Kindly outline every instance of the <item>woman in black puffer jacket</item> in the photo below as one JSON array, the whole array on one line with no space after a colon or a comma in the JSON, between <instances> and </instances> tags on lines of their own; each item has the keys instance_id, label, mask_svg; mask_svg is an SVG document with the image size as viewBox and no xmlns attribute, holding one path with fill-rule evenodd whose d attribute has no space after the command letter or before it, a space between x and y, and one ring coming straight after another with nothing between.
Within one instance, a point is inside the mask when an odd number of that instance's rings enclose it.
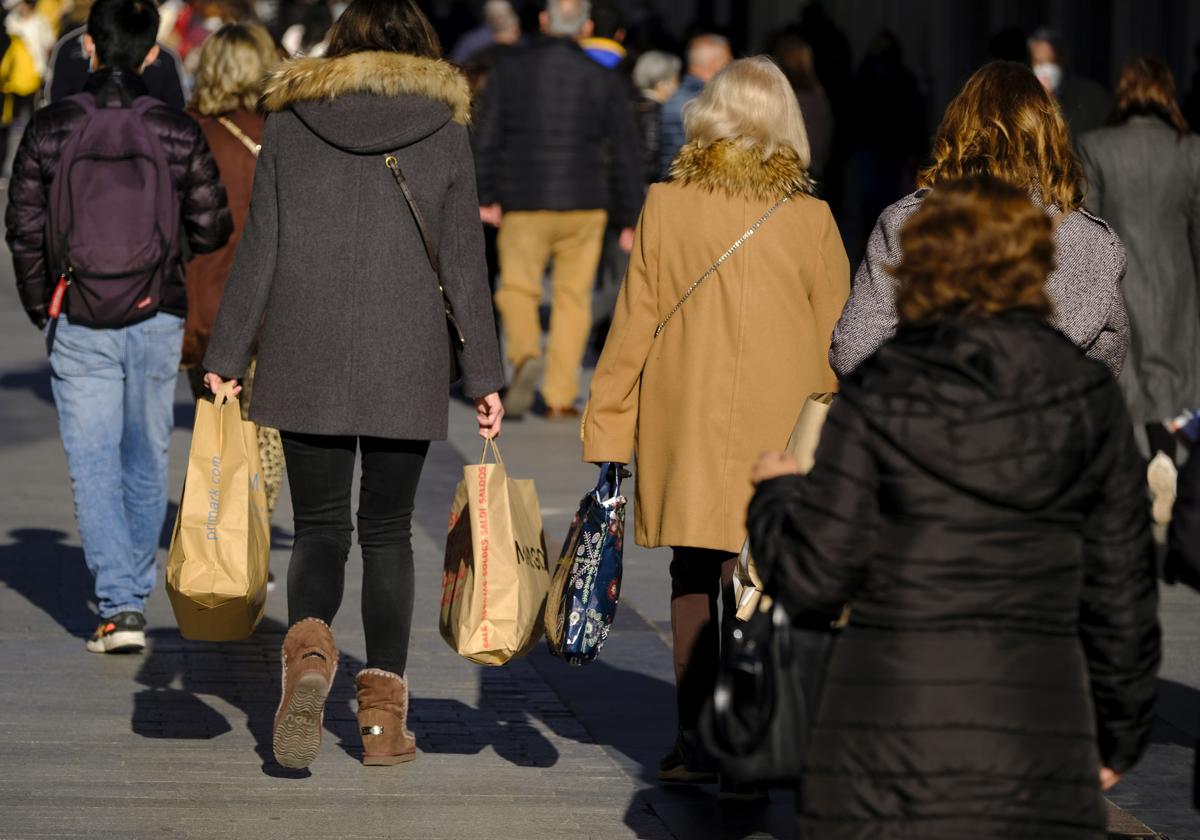
<instances>
[{"instance_id":1,"label":"woman in black puffer jacket","mask_svg":"<svg viewBox=\"0 0 1200 840\"><path fill-rule=\"evenodd\" d=\"M825 428L812 473L798 478L784 456L765 456L756 477L761 483L749 515L752 546L771 591L797 616L835 615L849 603L851 622L834 647L799 798L801 836L830 840L906 838L1103 840L1106 819L1101 794L1138 760L1151 732L1160 644L1148 512L1139 460L1119 389L1109 372L1048 325L1044 282L1055 262L1051 223L1020 190L985 176L939 187L901 232L902 260L896 270L901 330L846 380Z\"/></svg>"}]
</instances>

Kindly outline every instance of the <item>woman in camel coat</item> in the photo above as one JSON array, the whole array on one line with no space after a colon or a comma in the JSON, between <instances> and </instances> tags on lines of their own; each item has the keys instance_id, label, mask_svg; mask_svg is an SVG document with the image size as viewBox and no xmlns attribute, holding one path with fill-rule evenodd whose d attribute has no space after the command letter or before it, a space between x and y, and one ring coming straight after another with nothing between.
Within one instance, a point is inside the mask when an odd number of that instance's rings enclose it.
<instances>
[{"instance_id":1,"label":"woman in camel coat","mask_svg":"<svg viewBox=\"0 0 1200 840\"><path fill-rule=\"evenodd\" d=\"M746 536L745 519L752 492L749 476L759 452L784 444L808 395L837 389L827 357L832 332L849 292L849 263L828 205L812 196L808 143L797 101L784 75L766 57L737 61L710 83L686 114L687 142L673 165L671 182L650 187L611 332L596 371L583 428L585 462L637 462L636 541L644 547L672 547L672 619L680 734L660 769L660 779L675 782L708 782L715 778L694 749L694 731L701 706L711 689L719 661L720 637L716 622L718 593L723 593L726 615L731 617L733 565ZM695 281L760 218L778 204L776 212L696 290L655 339L655 331Z\"/></svg>"}]
</instances>

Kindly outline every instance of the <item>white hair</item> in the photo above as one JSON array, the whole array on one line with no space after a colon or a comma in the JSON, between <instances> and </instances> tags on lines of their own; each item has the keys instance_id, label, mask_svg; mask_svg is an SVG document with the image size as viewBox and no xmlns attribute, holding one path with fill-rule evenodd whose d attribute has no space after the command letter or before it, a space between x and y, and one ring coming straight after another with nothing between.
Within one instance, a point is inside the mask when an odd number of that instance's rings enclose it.
<instances>
[{"instance_id":1,"label":"white hair","mask_svg":"<svg viewBox=\"0 0 1200 840\"><path fill-rule=\"evenodd\" d=\"M484 17L487 25L493 33L501 33L506 32L520 25L519 18L509 0L487 0L484 7Z\"/></svg>"},{"instance_id":2,"label":"white hair","mask_svg":"<svg viewBox=\"0 0 1200 840\"><path fill-rule=\"evenodd\" d=\"M547 0L547 10L549 21L547 28L547 34L555 36L574 37L581 35L586 25L591 18L591 5L590 0Z\"/></svg>"},{"instance_id":3,"label":"white hair","mask_svg":"<svg viewBox=\"0 0 1200 840\"><path fill-rule=\"evenodd\" d=\"M682 62L680 58L672 54L660 51L649 51L640 56L636 61L633 71L633 82L640 91L647 92L653 90L657 85L665 81L677 80L682 70Z\"/></svg>"},{"instance_id":4,"label":"white hair","mask_svg":"<svg viewBox=\"0 0 1200 840\"><path fill-rule=\"evenodd\" d=\"M806 169L811 163L811 150L802 114L795 93L785 75L771 59L764 55L735 61L715 76L698 96L684 109L684 127L687 140L706 147L721 141L732 140L747 148L760 148L765 161L782 148L794 150L801 165Z\"/></svg>"},{"instance_id":5,"label":"white hair","mask_svg":"<svg viewBox=\"0 0 1200 840\"><path fill-rule=\"evenodd\" d=\"M698 68L705 69L712 68L716 65L726 63L732 52L729 40L723 36L715 34L705 34L694 37L688 46L687 57L689 68Z\"/></svg>"}]
</instances>

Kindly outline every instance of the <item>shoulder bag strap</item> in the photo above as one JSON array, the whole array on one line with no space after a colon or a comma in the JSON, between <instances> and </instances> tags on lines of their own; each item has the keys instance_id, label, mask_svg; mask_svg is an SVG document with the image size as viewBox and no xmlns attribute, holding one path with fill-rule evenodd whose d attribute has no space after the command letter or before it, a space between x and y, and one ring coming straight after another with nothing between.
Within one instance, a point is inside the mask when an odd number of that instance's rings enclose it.
<instances>
[{"instance_id":1,"label":"shoulder bag strap","mask_svg":"<svg viewBox=\"0 0 1200 840\"><path fill-rule=\"evenodd\" d=\"M440 272L440 262L423 215L395 155L387 155L384 162L395 179L409 207L419 232L426 255L435 275L448 323L454 332L453 337L460 348L465 347L466 340L453 311L453 307L445 291Z\"/></svg>"},{"instance_id":2,"label":"shoulder bag strap","mask_svg":"<svg viewBox=\"0 0 1200 840\"><path fill-rule=\"evenodd\" d=\"M261 144L257 143L231 120L224 116L220 116L217 121L231 134L242 143L253 156L257 158L261 150Z\"/></svg>"},{"instance_id":3,"label":"shoulder bag strap","mask_svg":"<svg viewBox=\"0 0 1200 840\"><path fill-rule=\"evenodd\" d=\"M445 298L445 293L441 283L439 259L433 246L431 237L423 216L395 155L388 155L385 160L386 165L393 175L407 202L416 224L428 259L438 279L439 289Z\"/></svg>"},{"instance_id":4,"label":"shoulder bag strap","mask_svg":"<svg viewBox=\"0 0 1200 840\"><path fill-rule=\"evenodd\" d=\"M654 334L654 339L658 338L668 323L700 286L713 274L773 215L786 203L790 200L795 193L790 193L782 198L761 217L720 257L693 283L678 302L657 327Z\"/></svg>"}]
</instances>

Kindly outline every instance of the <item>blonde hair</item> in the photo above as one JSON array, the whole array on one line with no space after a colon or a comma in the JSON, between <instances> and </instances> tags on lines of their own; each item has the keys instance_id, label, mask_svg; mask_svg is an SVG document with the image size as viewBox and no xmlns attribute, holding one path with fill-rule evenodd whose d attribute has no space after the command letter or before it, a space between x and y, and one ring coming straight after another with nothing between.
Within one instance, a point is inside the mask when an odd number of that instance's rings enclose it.
<instances>
[{"instance_id":1,"label":"blonde hair","mask_svg":"<svg viewBox=\"0 0 1200 840\"><path fill-rule=\"evenodd\" d=\"M1057 205L1064 213L1077 210L1081 203L1081 173L1063 115L1054 97L1047 93L1027 65L1005 61L994 61L980 68L965 84L962 90L948 106L934 140L932 164L919 174L918 187L935 188L946 181L986 173L1035 192L1045 206Z\"/></svg>"},{"instance_id":2,"label":"blonde hair","mask_svg":"<svg viewBox=\"0 0 1200 840\"><path fill-rule=\"evenodd\" d=\"M266 29L256 24L229 24L220 28L207 39L201 48L191 107L202 115L211 116L227 113L241 108L253 110L257 107L265 78L278 62L279 56L273 40Z\"/></svg>"},{"instance_id":3,"label":"blonde hair","mask_svg":"<svg viewBox=\"0 0 1200 840\"><path fill-rule=\"evenodd\" d=\"M695 100L687 105L684 112L684 126L687 140L703 149L722 141L733 141L745 148L760 148L765 161L782 149L794 152L801 166L807 169L811 161L810 146L802 114L792 86L777 65L765 55L736 60L715 76Z\"/></svg>"}]
</instances>

